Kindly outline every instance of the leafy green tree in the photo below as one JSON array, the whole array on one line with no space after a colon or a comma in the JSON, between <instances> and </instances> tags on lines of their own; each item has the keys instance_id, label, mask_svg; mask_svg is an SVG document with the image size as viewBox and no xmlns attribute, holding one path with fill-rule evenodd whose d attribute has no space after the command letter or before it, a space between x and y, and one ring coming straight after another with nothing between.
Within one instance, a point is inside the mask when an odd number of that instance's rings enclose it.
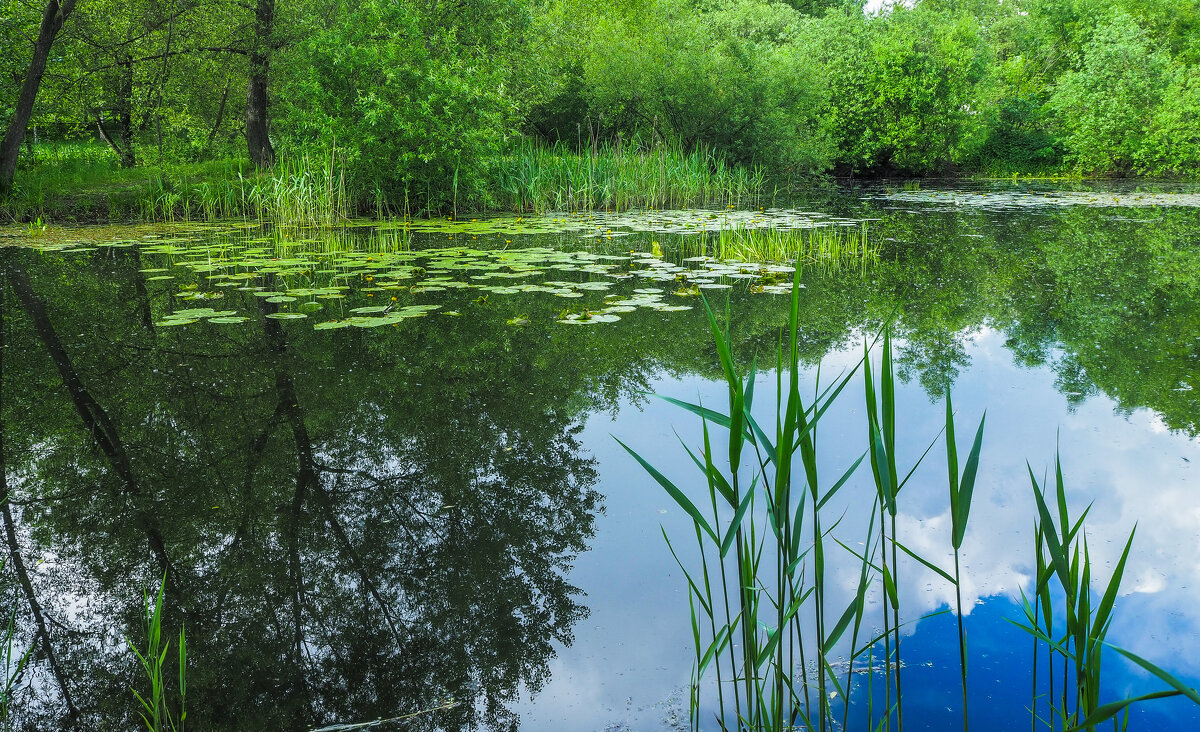
<instances>
[{"instance_id":1,"label":"leafy green tree","mask_svg":"<svg viewBox=\"0 0 1200 732\"><path fill-rule=\"evenodd\" d=\"M75 7L76 0L49 0L45 7L32 50L31 57L23 75L23 82L16 97L6 131L0 142L0 195L6 194L12 186L17 158L33 109L40 85L48 64L50 52L56 37Z\"/></svg>"},{"instance_id":2,"label":"leafy green tree","mask_svg":"<svg viewBox=\"0 0 1200 732\"><path fill-rule=\"evenodd\" d=\"M832 150L828 129L820 114L825 97L818 68L793 41L802 16L784 4L740 0L706 3L698 7L686 0L644 0L590 14L586 24L586 43L578 63L580 82L565 92L586 94L587 122L598 125L604 133L630 135L638 132L680 140L687 149L703 144L738 162L765 166L780 174L810 174L828 167ZM560 109L571 106L560 96Z\"/></svg>"},{"instance_id":3,"label":"leafy green tree","mask_svg":"<svg viewBox=\"0 0 1200 732\"><path fill-rule=\"evenodd\" d=\"M1165 90L1168 61L1166 54L1152 46L1148 35L1131 16L1123 12L1116 12L1097 29L1086 46L1082 67L1079 71L1069 72L1060 79L1050 102L1058 113L1070 159L1078 169L1088 172L1127 172L1131 170L1153 113Z\"/></svg>"},{"instance_id":4,"label":"leafy green tree","mask_svg":"<svg viewBox=\"0 0 1200 732\"><path fill-rule=\"evenodd\" d=\"M978 132L978 111L975 107L975 85L983 76L987 61L987 49L972 16L959 12L943 12L932 6L919 5L914 9L899 6L882 16L868 17L856 12L832 12L808 26L804 43L807 54L820 59L830 91L828 117L832 121L838 146L838 162L852 172L896 170L913 173L941 172L965 158Z\"/></svg>"},{"instance_id":5,"label":"leafy green tree","mask_svg":"<svg viewBox=\"0 0 1200 732\"><path fill-rule=\"evenodd\" d=\"M515 133L518 109L508 82L506 43L524 19L520 4L504 0L468 2L451 9L428 8L415 4L367 0L342 4L327 27L321 17L310 18L306 36L287 55L288 70L281 73L280 97L289 101L280 114L280 127L293 148L337 145L362 189L380 191L393 200L402 200L409 193L435 207L467 202L486 203L488 170Z\"/></svg>"},{"instance_id":6,"label":"leafy green tree","mask_svg":"<svg viewBox=\"0 0 1200 732\"><path fill-rule=\"evenodd\" d=\"M1138 171L1156 174L1172 173L1177 174L1200 171L1200 65L1176 65L1170 76L1170 83L1163 95L1161 104L1154 111L1145 140L1136 153Z\"/></svg>"}]
</instances>

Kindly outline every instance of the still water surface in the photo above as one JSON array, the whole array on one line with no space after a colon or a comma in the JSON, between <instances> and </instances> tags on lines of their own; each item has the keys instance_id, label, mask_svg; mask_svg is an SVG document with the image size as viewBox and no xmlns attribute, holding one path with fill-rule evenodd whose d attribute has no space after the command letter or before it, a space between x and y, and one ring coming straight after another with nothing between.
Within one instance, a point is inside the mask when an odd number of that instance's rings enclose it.
<instances>
[{"instance_id":1,"label":"still water surface","mask_svg":"<svg viewBox=\"0 0 1200 732\"><path fill-rule=\"evenodd\" d=\"M695 469L680 444L700 441L697 421L647 392L720 406L726 394L698 298L672 293L699 279L713 303L729 303L737 358L770 358L786 318L786 273L746 273L695 261L696 229L738 223L785 226L866 219L883 252L874 265L805 270L800 332L809 392L861 358L864 338L894 317L898 351L901 463L915 461L942 427L944 387L952 385L963 434L988 410L981 475L963 554L974 728L1004 730L1029 725L1031 638L1011 623L1032 583L1034 506L1025 461L1041 477L1060 447L1072 508L1093 507L1086 522L1093 562L1105 579L1136 522L1138 530L1109 639L1194 682L1200 678L1200 503L1196 495L1200 319L1200 210L1189 190L1147 191L850 191L817 195L788 209L666 214L410 227L288 245L253 227L90 230L33 237L17 231L4 255L3 450L14 539L31 584L23 588L9 561L2 590L17 612L19 643L36 643L32 664L19 681L18 728L53 728L74 709L86 728L132 728L137 717L130 686L144 685L124 638L139 640L141 591L167 574L166 632L187 626L189 722L197 729L296 729L406 714L455 698L461 705L408 723L429 729L650 730L686 727L691 645L686 585L660 533L688 537L688 519L612 439L633 445L680 485L695 484ZM918 619L953 602L953 588L916 564L901 568L901 604L906 610L905 724L915 729L951 729L959 720L957 652L952 615ZM944 567L950 559L943 457L938 446L905 489L898 522L902 541ZM859 378L821 422L822 469L837 475L862 452L866 429ZM875 489L864 472L840 496L838 533L851 542L863 533ZM1195 729L1198 709L1172 700L1134 707L1134 729ZM1161 687L1114 656L1103 669L1109 699ZM759 394L774 389L774 373L759 375Z\"/></svg>"}]
</instances>

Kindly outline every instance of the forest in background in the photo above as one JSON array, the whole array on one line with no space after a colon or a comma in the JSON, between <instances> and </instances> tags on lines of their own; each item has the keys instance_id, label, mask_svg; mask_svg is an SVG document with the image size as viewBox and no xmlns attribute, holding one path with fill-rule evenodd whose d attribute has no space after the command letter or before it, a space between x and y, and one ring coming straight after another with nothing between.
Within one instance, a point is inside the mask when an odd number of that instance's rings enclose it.
<instances>
[{"instance_id":1,"label":"forest in background","mask_svg":"<svg viewBox=\"0 0 1200 732\"><path fill-rule=\"evenodd\" d=\"M73 163L114 170L224 162L224 175L247 175L285 160L317 169L331 161L353 198L415 201L426 210L499 206L505 179L539 176L537 149L576 155L606 151L670 150L683 157L700 151L705 161L754 170L783 185L830 174L855 177L1031 174L1193 176L1200 171L1200 0L920 0L867 14L860 0L611 0L412 0L0 0L0 123L8 130L0 157L0 190L29 179L66 158L63 143L86 141ZM41 49L46 67L24 123L21 111Z\"/></svg>"}]
</instances>

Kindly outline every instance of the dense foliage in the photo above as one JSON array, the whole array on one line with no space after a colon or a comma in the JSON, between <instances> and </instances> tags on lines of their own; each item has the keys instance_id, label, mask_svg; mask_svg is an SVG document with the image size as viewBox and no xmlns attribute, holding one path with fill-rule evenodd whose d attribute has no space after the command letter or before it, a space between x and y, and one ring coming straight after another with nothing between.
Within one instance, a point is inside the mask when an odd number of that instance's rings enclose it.
<instances>
[{"instance_id":1,"label":"dense foliage","mask_svg":"<svg viewBox=\"0 0 1200 732\"><path fill-rule=\"evenodd\" d=\"M276 154L295 160L337 157L360 199L412 200L431 208L501 205L501 182L513 177L514 152L532 141L578 150L610 145L637 152L664 147L711 151L725 163L759 168L781 183L830 172L848 175L979 173L1194 175L1200 164L1200 0L923 0L866 7L861 0L615 0L466 0L454 4L373 0L164 0L79 0L54 37L19 161L24 170L38 164L40 144L86 137L107 146L112 167L246 157L263 166ZM0 0L0 123L15 119L46 6L15 0ZM269 143L255 142L255 130L269 129Z\"/></svg>"}]
</instances>

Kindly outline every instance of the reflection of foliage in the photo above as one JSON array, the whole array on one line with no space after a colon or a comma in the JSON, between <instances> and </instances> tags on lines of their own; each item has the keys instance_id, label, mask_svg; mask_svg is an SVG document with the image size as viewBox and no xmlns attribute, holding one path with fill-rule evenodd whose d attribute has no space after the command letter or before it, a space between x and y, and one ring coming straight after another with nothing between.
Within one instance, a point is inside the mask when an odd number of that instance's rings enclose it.
<instances>
[{"instance_id":1,"label":"reflection of foliage","mask_svg":"<svg viewBox=\"0 0 1200 732\"><path fill-rule=\"evenodd\" d=\"M132 719L125 688L134 668L119 648L95 642L137 625L137 576L156 573L147 564L147 521L161 531L169 559L167 613L188 627L190 717L198 727L272 729L385 716L434 706L446 695L467 703L418 723L453 729L515 727L515 718L506 706L522 683L536 690L545 678L553 642L570 643L572 624L586 613L564 576L576 554L585 549L599 503L592 460L579 453L579 404L571 406L578 363L562 370L528 370L523 356L496 351L468 364L382 362L368 350L333 352L330 338L308 330L294 341L275 324L206 333L152 332L129 301L138 266L121 254L32 267L29 279L55 324L104 322L105 329L57 327L75 377L103 412L146 497L139 503L109 464L109 453L95 451L47 361L41 333L18 306L7 309L9 370L4 428L13 438L9 470L23 477L20 518L40 546L57 553L60 570L37 580L42 600L84 593L93 600L54 641L66 659L64 684L92 722ZM53 717L54 699L45 699L24 721ZM441 348L454 353L456 331L446 330ZM463 390L430 389L442 379L463 384ZM147 506L147 520L134 519L130 505ZM392 353L412 352L415 344L394 342Z\"/></svg>"},{"instance_id":2,"label":"reflection of foliage","mask_svg":"<svg viewBox=\"0 0 1200 732\"><path fill-rule=\"evenodd\" d=\"M1089 397L1095 394L1097 389L1089 378L1087 371L1077 358L1070 354L1056 361L1053 365L1056 375L1055 386L1066 398L1069 411L1074 412Z\"/></svg>"},{"instance_id":3,"label":"reflection of foliage","mask_svg":"<svg viewBox=\"0 0 1200 732\"><path fill-rule=\"evenodd\" d=\"M540 293L509 294L479 304L444 296L461 317L432 316L399 327L321 332L260 317L271 305L229 288L224 297L253 319L237 326L154 327L155 318L179 305L139 271L156 265L133 249L101 249L86 255L17 255L75 374L112 428L88 429L64 388L63 365L50 361L44 334L19 298L5 299L4 438L23 555L56 557L52 571L36 574L33 589L62 625L47 626L66 687L87 721L134 721L126 690L136 668L114 640L137 628L140 587L162 572L152 537L162 536L168 573L167 625L188 627L190 714L199 728L242 728L249 717L270 728L388 716L433 706L448 695L467 703L416 723L432 728L513 728L517 721L508 706L521 685L535 689L546 680L554 643L571 643L573 624L587 612L565 576L575 556L586 549L600 504L593 461L580 451L579 431L586 415L631 400L659 374L717 376L702 311L625 313L622 322L583 328L554 323L564 303ZM800 319L800 360L812 364L890 319L906 347L897 363L936 399L968 364L967 341L982 329L999 329L1020 365L1049 365L1072 406L1101 391L1125 409L1154 408L1171 428L1196 433L1200 274L1196 210L1091 209L1048 212L859 210L838 212L870 216L884 249L877 267L806 272ZM772 365L786 311L784 299L728 289L738 362ZM64 702L44 652L36 650L32 661L48 680L20 722L52 727ZM37 639L31 612L19 611L20 637ZM518 329L505 324L518 312L530 320ZM61 612L79 596L88 604ZM712 299L723 319L725 297ZM122 453L130 469L113 468Z\"/></svg>"},{"instance_id":4,"label":"reflection of foliage","mask_svg":"<svg viewBox=\"0 0 1200 732\"><path fill-rule=\"evenodd\" d=\"M948 388L952 385L963 368L969 366L970 360L966 353L964 332L954 332L926 334L917 331L905 344L901 357L897 358L898 374L906 381L916 376L932 400L939 394L945 394Z\"/></svg>"}]
</instances>

